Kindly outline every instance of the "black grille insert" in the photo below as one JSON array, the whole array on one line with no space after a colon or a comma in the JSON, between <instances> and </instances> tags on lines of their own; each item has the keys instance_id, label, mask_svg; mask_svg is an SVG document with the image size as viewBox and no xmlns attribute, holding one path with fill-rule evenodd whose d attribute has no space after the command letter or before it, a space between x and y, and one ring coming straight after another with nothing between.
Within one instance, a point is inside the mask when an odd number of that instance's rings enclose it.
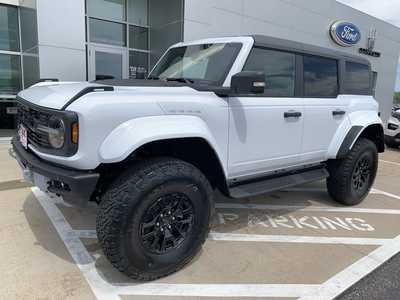
<instances>
[{"instance_id":1,"label":"black grille insert","mask_svg":"<svg viewBox=\"0 0 400 300\"><path fill-rule=\"evenodd\" d=\"M78 150L78 144L72 143L71 136L71 128L73 123L78 123L78 117L77 113L70 111L66 111L48 108L36 105L17 96L18 112L18 122L26 128L28 136L28 143L40 152L52 155L68 157L73 156ZM60 149L55 149L49 144L48 133L49 123L54 121L53 117L62 119L65 125L65 145Z\"/></svg>"},{"instance_id":2,"label":"black grille insert","mask_svg":"<svg viewBox=\"0 0 400 300\"><path fill-rule=\"evenodd\" d=\"M48 134L42 129L48 127L49 120L52 116L46 112L42 112L25 104L18 102L18 111L19 123L23 125L27 129L28 133L28 143L32 144L35 148L43 148L52 149L51 145L49 143Z\"/></svg>"}]
</instances>

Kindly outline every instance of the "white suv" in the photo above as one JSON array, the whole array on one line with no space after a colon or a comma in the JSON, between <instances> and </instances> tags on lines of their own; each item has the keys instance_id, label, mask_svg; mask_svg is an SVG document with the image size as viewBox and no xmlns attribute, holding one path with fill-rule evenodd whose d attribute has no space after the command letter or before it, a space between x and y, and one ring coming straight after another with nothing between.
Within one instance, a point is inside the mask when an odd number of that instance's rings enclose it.
<instances>
[{"instance_id":1,"label":"white suv","mask_svg":"<svg viewBox=\"0 0 400 300\"><path fill-rule=\"evenodd\" d=\"M391 117L388 121L385 128L385 142L388 147L392 148L396 148L400 146L400 109L398 109L393 111Z\"/></svg>"},{"instance_id":2,"label":"white suv","mask_svg":"<svg viewBox=\"0 0 400 300\"><path fill-rule=\"evenodd\" d=\"M65 201L82 206L89 201L98 202L97 235L105 254L114 266L129 276L139 280L153 280L179 270L198 253L207 236L213 209L213 189L217 189L230 198L243 198L326 178L328 190L333 199L345 205L356 205L366 197L375 179L378 162L378 152L384 152L384 136L382 122L378 115L378 105L372 96L370 63L360 57L303 44L262 36L209 39L175 45L168 50L151 72L147 80L116 80L76 83L40 83L20 93L18 99L20 110L19 136L13 139L13 147L26 177L44 191L61 195Z\"/></svg>"}]
</instances>

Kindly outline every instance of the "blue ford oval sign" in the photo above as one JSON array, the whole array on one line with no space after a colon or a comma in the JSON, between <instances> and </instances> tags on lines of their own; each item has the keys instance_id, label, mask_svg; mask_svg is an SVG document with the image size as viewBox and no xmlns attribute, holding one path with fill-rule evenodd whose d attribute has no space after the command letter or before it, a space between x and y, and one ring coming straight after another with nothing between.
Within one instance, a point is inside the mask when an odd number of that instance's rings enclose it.
<instances>
[{"instance_id":1,"label":"blue ford oval sign","mask_svg":"<svg viewBox=\"0 0 400 300\"><path fill-rule=\"evenodd\" d=\"M361 32L357 26L353 24L348 22L339 21L332 24L330 32L332 38L335 42L341 46L348 47L356 45L361 39Z\"/></svg>"}]
</instances>

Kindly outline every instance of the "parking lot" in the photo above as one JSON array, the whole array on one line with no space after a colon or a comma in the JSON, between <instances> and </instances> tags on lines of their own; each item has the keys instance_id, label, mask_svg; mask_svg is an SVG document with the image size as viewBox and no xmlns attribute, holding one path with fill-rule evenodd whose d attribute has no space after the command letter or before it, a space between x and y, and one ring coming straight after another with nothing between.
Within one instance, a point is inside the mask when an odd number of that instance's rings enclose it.
<instances>
[{"instance_id":1,"label":"parking lot","mask_svg":"<svg viewBox=\"0 0 400 300\"><path fill-rule=\"evenodd\" d=\"M0 237L1 273L0 298L70 299L158 299L162 300L211 298L226 299L238 298L243 299L305 299L314 298L329 299L337 297L367 275L400 252L400 151L388 151L380 157L379 174L373 190L364 203L356 207L342 207L331 201L322 182L273 193L268 195L239 201L227 199L216 193L216 211L211 232L203 250L190 265L178 273L158 281L144 284L132 281L114 270L106 260L96 240L95 225L96 206L92 205L83 210L70 207L57 198L52 199L38 190L23 183L16 162L8 156L9 145L3 142L0 146Z\"/></svg>"}]
</instances>

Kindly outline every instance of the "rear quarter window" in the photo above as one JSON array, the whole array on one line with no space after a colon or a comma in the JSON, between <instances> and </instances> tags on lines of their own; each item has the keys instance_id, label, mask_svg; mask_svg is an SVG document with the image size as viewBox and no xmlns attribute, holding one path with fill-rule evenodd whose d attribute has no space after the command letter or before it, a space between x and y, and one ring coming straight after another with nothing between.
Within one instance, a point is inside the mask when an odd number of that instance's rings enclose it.
<instances>
[{"instance_id":1,"label":"rear quarter window","mask_svg":"<svg viewBox=\"0 0 400 300\"><path fill-rule=\"evenodd\" d=\"M304 96L307 97L330 98L338 96L338 61L334 59L327 58L314 56L304 56Z\"/></svg>"},{"instance_id":2,"label":"rear quarter window","mask_svg":"<svg viewBox=\"0 0 400 300\"><path fill-rule=\"evenodd\" d=\"M345 94L366 95L372 95L371 82L371 73L370 69L368 65L352 62L346 62L344 84Z\"/></svg>"}]
</instances>

